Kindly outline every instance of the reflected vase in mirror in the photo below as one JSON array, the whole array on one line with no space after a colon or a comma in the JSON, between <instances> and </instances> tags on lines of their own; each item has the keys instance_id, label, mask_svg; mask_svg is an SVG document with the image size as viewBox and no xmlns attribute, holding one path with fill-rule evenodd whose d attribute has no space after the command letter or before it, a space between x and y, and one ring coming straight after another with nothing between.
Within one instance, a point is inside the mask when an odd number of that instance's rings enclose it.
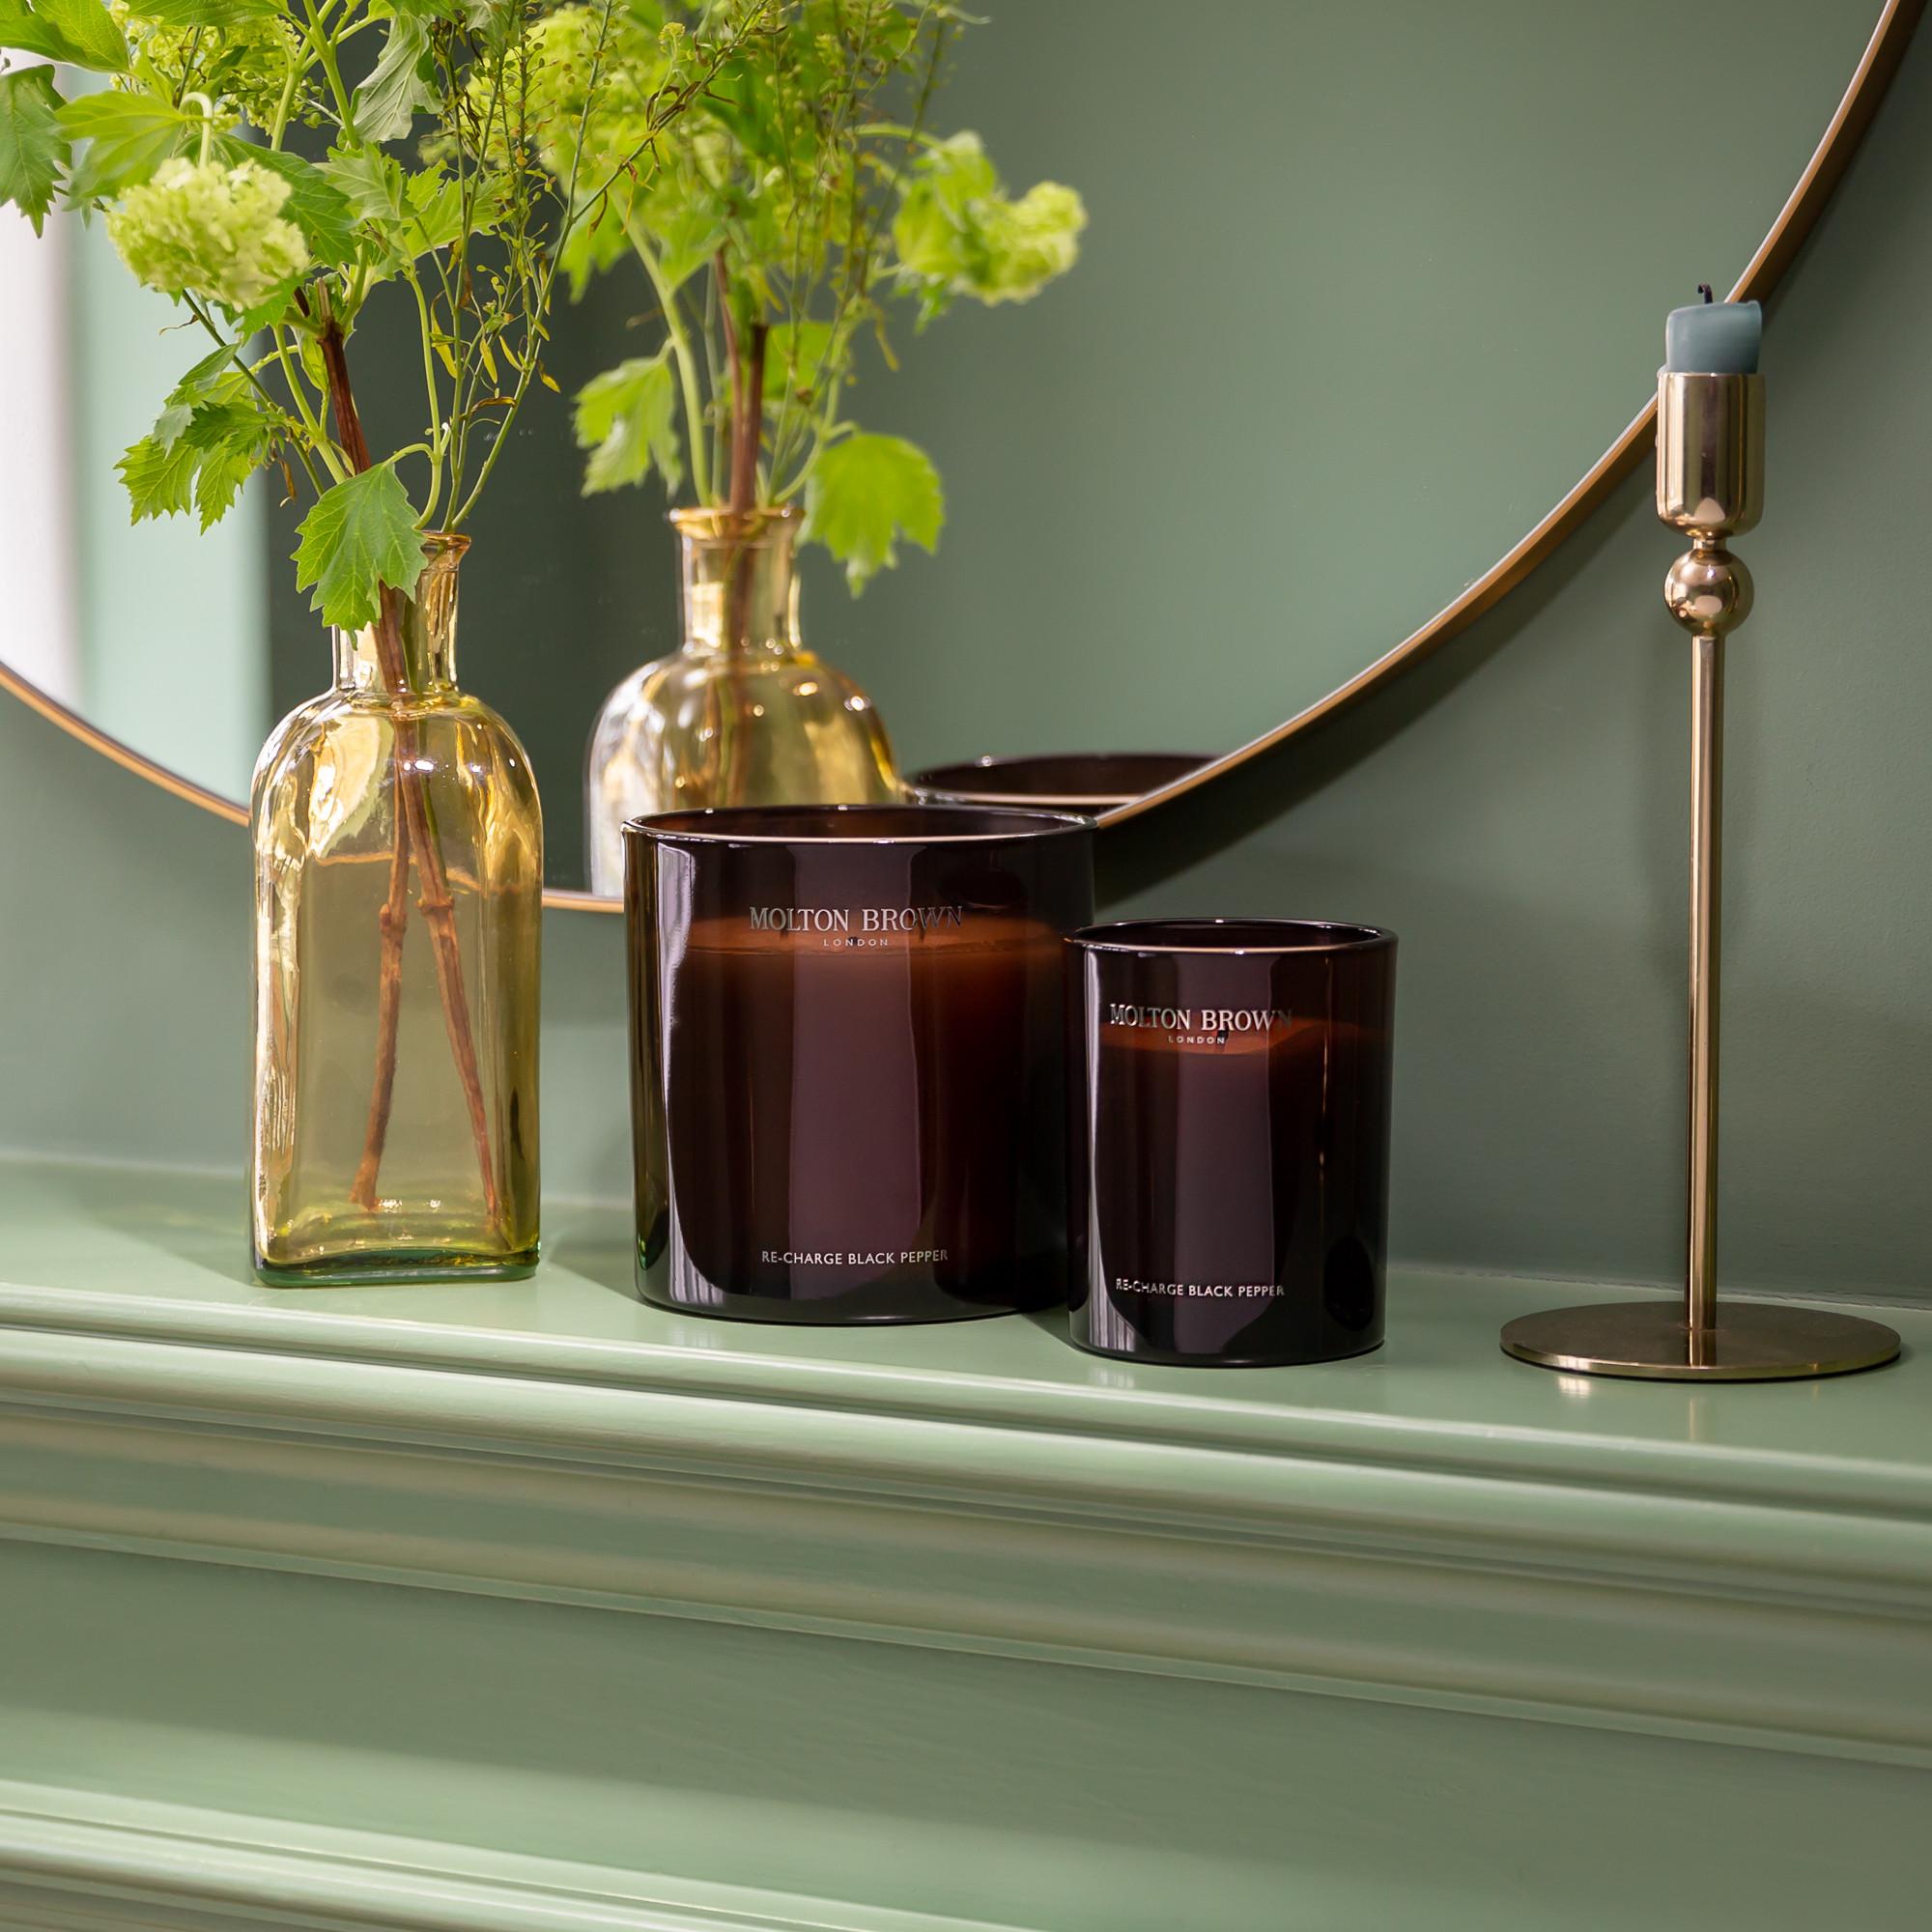
<instances>
[{"instance_id":1,"label":"reflected vase in mirror","mask_svg":"<svg viewBox=\"0 0 1932 1932\"><path fill-rule=\"evenodd\" d=\"M808 649L800 635L795 552L800 513L787 506L739 513L712 508L671 512L680 549L681 647L625 678L605 702L592 734L586 762L586 824L593 893L620 896L624 888L623 823L674 810L733 806L896 803L901 792L887 733L865 692Z\"/></svg>"},{"instance_id":2,"label":"reflected vase in mirror","mask_svg":"<svg viewBox=\"0 0 1932 1932\"><path fill-rule=\"evenodd\" d=\"M255 1065L251 1216L254 1264L262 1280L283 1286L526 1275L536 1265L539 1239L538 1045L542 842L540 807L525 753L506 724L455 683L457 575L467 539L432 537L413 597L385 590L380 621L357 632L336 631L333 688L298 708L270 736L255 772L252 805L255 878Z\"/></svg>"}]
</instances>

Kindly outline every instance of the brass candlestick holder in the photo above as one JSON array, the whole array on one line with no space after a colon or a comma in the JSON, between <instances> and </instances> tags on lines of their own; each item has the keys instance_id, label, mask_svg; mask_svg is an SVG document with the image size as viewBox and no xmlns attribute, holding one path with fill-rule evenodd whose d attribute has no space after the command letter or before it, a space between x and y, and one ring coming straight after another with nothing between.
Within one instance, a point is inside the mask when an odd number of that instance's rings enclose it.
<instances>
[{"instance_id":1,"label":"brass candlestick holder","mask_svg":"<svg viewBox=\"0 0 1932 1932\"><path fill-rule=\"evenodd\" d=\"M1781 1303L1719 1303L1717 1278L1719 1077L1723 670L1726 634L1749 615L1752 579L1724 540L1756 526L1762 509L1764 383L1758 375L1660 372L1657 416L1657 507L1662 522L1690 535L1692 548L1672 564L1664 582L1665 603L1692 643L1691 838L1690 928L1690 1128L1686 1287L1682 1304L1662 1298L1562 1309L1513 1320L1500 1333L1504 1351L1528 1363L1572 1373L1645 1378L1760 1380L1823 1377L1879 1366L1899 1354L1900 1337L1889 1327L1861 1318Z\"/></svg>"}]
</instances>

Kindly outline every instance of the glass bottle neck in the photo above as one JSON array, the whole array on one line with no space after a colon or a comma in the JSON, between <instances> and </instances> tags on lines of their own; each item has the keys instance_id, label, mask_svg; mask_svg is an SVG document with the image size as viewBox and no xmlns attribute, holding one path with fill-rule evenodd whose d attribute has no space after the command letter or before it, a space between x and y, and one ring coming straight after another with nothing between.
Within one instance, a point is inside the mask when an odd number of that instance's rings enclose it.
<instances>
[{"instance_id":1,"label":"glass bottle neck","mask_svg":"<svg viewBox=\"0 0 1932 1932\"><path fill-rule=\"evenodd\" d=\"M425 564L411 595L384 592L386 621L353 631L338 628L333 632L336 689L389 696L419 696L454 688L458 568L469 544L466 538L440 534L424 541Z\"/></svg>"},{"instance_id":2,"label":"glass bottle neck","mask_svg":"<svg viewBox=\"0 0 1932 1932\"><path fill-rule=\"evenodd\" d=\"M680 510L670 516L679 537L683 646L688 651L722 652L736 649L788 656L801 650L798 617L799 587L793 563L798 513L787 507L752 512L740 517L719 510Z\"/></svg>"}]
</instances>

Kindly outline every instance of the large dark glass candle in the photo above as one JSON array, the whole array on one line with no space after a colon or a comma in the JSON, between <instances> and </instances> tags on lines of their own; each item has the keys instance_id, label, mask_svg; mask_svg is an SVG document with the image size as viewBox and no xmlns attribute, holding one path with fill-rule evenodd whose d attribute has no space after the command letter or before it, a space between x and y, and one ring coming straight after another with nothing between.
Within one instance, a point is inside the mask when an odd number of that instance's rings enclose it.
<instances>
[{"instance_id":1,"label":"large dark glass candle","mask_svg":"<svg viewBox=\"0 0 1932 1932\"><path fill-rule=\"evenodd\" d=\"M626 828L632 972L639 1286L643 1298L665 1306L743 1319L840 1323L954 1319L1050 1305L1067 1293L1064 935L1092 916L1092 827L1052 813L924 807L803 807L697 810L637 821Z\"/></svg>"},{"instance_id":2,"label":"large dark glass candle","mask_svg":"<svg viewBox=\"0 0 1932 1932\"><path fill-rule=\"evenodd\" d=\"M1094 1351L1166 1363L1214 1365L1307 1363L1365 1352L1382 1341L1395 939L1371 927L1288 921L1173 920L1092 926L1066 945L1080 1072L1074 1114L1076 1258L1071 1334Z\"/></svg>"}]
</instances>

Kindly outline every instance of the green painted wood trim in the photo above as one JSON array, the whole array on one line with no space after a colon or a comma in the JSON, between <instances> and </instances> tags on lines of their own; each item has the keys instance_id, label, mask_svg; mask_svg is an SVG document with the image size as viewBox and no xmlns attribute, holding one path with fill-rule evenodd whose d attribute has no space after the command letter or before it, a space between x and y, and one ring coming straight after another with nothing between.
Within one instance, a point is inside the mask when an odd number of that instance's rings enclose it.
<instances>
[{"instance_id":1,"label":"green painted wood trim","mask_svg":"<svg viewBox=\"0 0 1932 1932\"><path fill-rule=\"evenodd\" d=\"M1285 1413L1215 1442L1210 1416L1195 1439L1099 1412L1069 1428L1044 1397L1032 1422L989 1406L977 1414L923 1415L888 1406L890 1385L865 1407L826 1406L823 1390L695 1395L12 1329L0 1334L0 1399L8 1410L48 1408L107 1419L162 1420L261 1435L550 1463L596 1473L656 1475L830 1500L897 1500L992 1520L1076 1523L1217 1539L1532 1566L1545 1573L1646 1577L1681 1587L1720 1588L1744 1581L1794 1600L1887 1602L1918 1609L1932 1605L1932 1508L1921 1469L1719 1450L1691 1443L1680 1456L1605 1436L1565 1442L1468 1422L1390 1430ZM1493 1333L1493 1300L1470 1290L1470 1341ZM1265 1423L1304 1424L1303 1440L1268 1440Z\"/></svg>"},{"instance_id":2,"label":"green painted wood trim","mask_svg":"<svg viewBox=\"0 0 1932 1932\"><path fill-rule=\"evenodd\" d=\"M1932 1675L1932 1550L1923 1522L1637 1495L1575 1486L1069 1439L1040 1434L363 1366L14 1332L0 1352L0 1536L46 1543L1382 1700L1911 1764L1932 1764L1932 1713L1897 1689Z\"/></svg>"},{"instance_id":3,"label":"green painted wood trim","mask_svg":"<svg viewBox=\"0 0 1932 1932\"><path fill-rule=\"evenodd\" d=\"M13 1932L210 1932L211 1924L271 1932L1013 1932L985 1923L760 1890L343 1831L287 1819L257 1819L99 1794L0 1782L0 1920Z\"/></svg>"},{"instance_id":4,"label":"green painted wood trim","mask_svg":"<svg viewBox=\"0 0 1932 1932\"><path fill-rule=\"evenodd\" d=\"M956 1451L975 1453L969 1500L1004 1510L1129 1513L1236 1522L1318 1503L1323 1483L1367 1480L1578 1492L1638 1514L1631 1538L1609 1548L1701 1555L1698 1530L1672 1541L1686 1507L1712 1506L1746 1523L1757 1513L1830 1512L1851 1522L1932 1527L1932 1448L1922 1419L1932 1388L1932 1313L1886 1309L1908 1342L1904 1363L1854 1381L1711 1391L1556 1378L1504 1361L1495 1335L1516 1314L1620 1292L1577 1283L1398 1269L1390 1282L1390 1346L1352 1364L1220 1375L1104 1363L1070 1349L1061 1321L1043 1318L860 1332L716 1323L641 1307L631 1293L627 1213L551 1203L547 1260L536 1281L509 1289L265 1291L238 1265L239 1184L216 1178L47 1162L0 1162L0 1342L18 1359L14 1385L54 1400L256 1424L417 1441L441 1435L564 1457L867 1490L883 1483L941 1500L958 1489ZM1834 1546L1819 1567L1825 1577L1865 1575ZM1925 1577L1915 1558L1895 1574L1914 1586ZM1746 1541L1741 1556L1780 1559ZM1453 1543L1463 1527L1437 1507Z\"/></svg>"},{"instance_id":5,"label":"green painted wood trim","mask_svg":"<svg viewBox=\"0 0 1932 1932\"><path fill-rule=\"evenodd\" d=\"M1909 1359L1857 1382L1717 1392L1568 1381L1504 1361L1495 1335L1511 1315L1591 1295L1577 1285L1403 1273L1391 1283L1391 1347L1356 1365L1223 1376L1131 1369L1078 1355L1053 1322L1017 1320L888 1333L752 1329L664 1316L629 1296L622 1214L566 1208L552 1218L563 1260L518 1289L282 1294L235 1270L228 1184L185 1177L26 1164L0 1170L0 1536L39 1543L1465 1711L1914 1764L1932 1763L1932 1711L1897 1687L1932 1679L1932 1445L1923 1430L1932 1314L1901 1313Z\"/></svg>"},{"instance_id":6,"label":"green painted wood trim","mask_svg":"<svg viewBox=\"0 0 1932 1932\"><path fill-rule=\"evenodd\" d=\"M782 1352L791 1337L775 1333L769 1356L740 1339L730 1352L336 1315L318 1309L197 1306L0 1286L0 1347L18 1349L24 1375L39 1332L99 1345L74 1381L108 1396L117 1363L128 1378L111 1400L144 1411L197 1401L197 1371L222 1406L237 1400L248 1371L186 1356L185 1380L139 1344L284 1359L280 1375L316 1398L312 1422L298 1393L287 1426L327 1428L339 1395L354 1388L365 1406L355 1427L407 1437L464 1390L436 1377L489 1378L464 1428L486 1433L494 1415L520 1440L552 1442L555 1453L623 1454L624 1429L603 1430L599 1418L646 1413L622 1406L622 1396L734 1406L727 1436L737 1434L738 1410L782 1417L806 1435L836 1437L848 1422L855 1441L877 1423L885 1440L914 1441L919 1424L1049 1435L1070 1447L1042 1472L1052 1492L1077 1482L1081 1446L1297 1459L1401 1473L1576 1485L1652 1499L1823 1509L1932 1522L1932 1463L1860 1453L1850 1439L1840 1455L1637 1437L1615 1431L1540 1429L1481 1412L1421 1419L1359 1408L1223 1401L1214 1376L1183 1372L1099 1387L990 1375L977 1364L973 1336L959 1329L959 1367L952 1373ZM1539 1307L1617 1295L1617 1289L1403 1270L1391 1282L1391 1308L1448 1328L1485 1369L1494 1330L1514 1315ZM67 1386L61 1364L83 1358L66 1345L39 1350L50 1390ZM1932 1344L1932 1317L1885 1309L1921 1349ZM1887 1408L1922 1398L1932 1376L1911 1367L1909 1395L1889 1388ZM1182 1499L1190 1518L1214 1500L1190 1475ZM400 1372L342 1381L323 1364ZM752 1426L733 1454L758 1457L762 1434ZM869 1482L879 1470L865 1454L843 1465ZM1763 1400L1761 1392L1728 1392L1733 1404ZM1677 1398L1673 1410L1713 1398Z\"/></svg>"}]
</instances>

